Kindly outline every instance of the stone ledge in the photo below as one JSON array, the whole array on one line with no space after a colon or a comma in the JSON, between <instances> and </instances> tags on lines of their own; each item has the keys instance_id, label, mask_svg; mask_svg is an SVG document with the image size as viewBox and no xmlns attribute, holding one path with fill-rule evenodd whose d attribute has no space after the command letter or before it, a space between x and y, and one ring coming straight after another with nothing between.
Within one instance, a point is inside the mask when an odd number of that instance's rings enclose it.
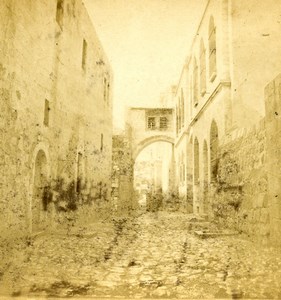
<instances>
[{"instance_id":1,"label":"stone ledge","mask_svg":"<svg viewBox=\"0 0 281 300\"><path fill-rule=\"evenodd\" d=\"M203 239L207 238L211 238L223 236L229 236L238 235L238 232L230 231L214 231L216 232L208 231L194 231L194 234L199 237Z\"/></svg>"}]
</instances>

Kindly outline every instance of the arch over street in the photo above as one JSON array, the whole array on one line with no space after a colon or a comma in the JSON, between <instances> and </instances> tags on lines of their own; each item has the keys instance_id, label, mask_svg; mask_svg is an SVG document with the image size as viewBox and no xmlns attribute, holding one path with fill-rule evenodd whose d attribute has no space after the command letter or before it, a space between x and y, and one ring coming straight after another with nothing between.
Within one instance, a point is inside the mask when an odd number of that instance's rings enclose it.
<instances>
[{"instance_id":1,"label":"arch over street","mask_svg":"<svg viewBox=\"0 0 281 300\"><path fill-rule=\"evenodd\" d=\"M147 138L138 143L133 149L132 154L133 161L135 161L140 152L145 148L151 144L155 142L167 142L173 145L174 143L174 138L170 136L166 135L156 135Z\"/></svg>"}]
</instances>

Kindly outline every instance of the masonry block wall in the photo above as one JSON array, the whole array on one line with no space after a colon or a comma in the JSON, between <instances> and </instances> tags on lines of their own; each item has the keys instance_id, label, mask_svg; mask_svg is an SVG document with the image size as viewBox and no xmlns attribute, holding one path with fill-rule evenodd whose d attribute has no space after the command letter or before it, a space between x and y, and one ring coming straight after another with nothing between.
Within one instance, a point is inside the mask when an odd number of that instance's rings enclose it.
<instances>
[{"instance_id":1,"label":"masonry block wall","mask_svg":"<svg viewBox=\"0 0 281 300\"><path fill-rule=\"evenodd\" d=\"M0 5L1 28L5 28L0 34L1 43L0 86L1 139L0 144L0 158L2 183L0 189L1 234L25 233L31 230L40 230L63 219L66 212L75 211L83 217L83 212L99 206L109 206L111 179L112 97L111 92L112 72L107 59L82 2L67 0L61 1L38 0L40 1L25 0L21 1L3 0Z\"/></svg>"},{"instance_id":2,"label":"masonry block wall","mask_svg":"<svg viewBox=\"0 0 281 300\"><path fill-rule=\"evenodd\" d=\"M216 183L214 185L215 191L209 199L214 218L223 224L223 225L244 233L261 242L268 243L270 234L268 198L267 194L268 180L265 165L265 126L263 121L259 125L247 130L236 130L231 133L224 142L221 143L218 158L218 163Z\"/></svg>"},{"instance_id":3,"label":"masonry block wall","mask_svg":"<svg viewBox=\"0 0 281 300\"><path fill-rule=\"evenodd\" d=\"M214 217L225 226L235 229L248 235L254 240L264 244L270 243L275 246L281 246L281 203L280 199L281 189L280 179L281 159L280 153L281 143L281 75L279 75L265 87L265 117L259 124L254 127L246 129L234 130L222 140L219 148L217 178L215 185L215 191L209 199L211 209Z\"/></svg>"}]
</instances>

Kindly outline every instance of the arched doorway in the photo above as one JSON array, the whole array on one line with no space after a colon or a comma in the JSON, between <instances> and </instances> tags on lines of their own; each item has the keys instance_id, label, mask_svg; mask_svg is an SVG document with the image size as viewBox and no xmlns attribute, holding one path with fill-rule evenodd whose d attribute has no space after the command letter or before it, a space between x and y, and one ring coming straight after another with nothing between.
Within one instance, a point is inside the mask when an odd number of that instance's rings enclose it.
<instances>
[{"instance_id":1,"label":"arched doorway","mask_svg":"<svg viewBox=\"0 0 281 300\"><path fill-rule=\"evenodd\" d=\"M35 160L34 169L33 190L31 207L32 221L32 231L36 231L40 230L44 228L44 216L47 209L46 204L44 201L44 191L45 193L48 186L48 179L47 160L45 152L43 150L39 150L36 156Z\"/></svg>"},{"instance_id":2,"label":"arched doorway","mask_svg":"<svg viewBox=\"0 0 281 300\"><path fill-rule=\"evenodd\" d=\"M210 177L212 183L216 182L217 180L217 167L218 160L217 162L218 156L218 142L219 144L218 137L218 129L217 125L215 121L212 121L210 132Z\"/></svg>"},{"instance_id":3,"label":"arched doorway","mask_svg":"<svg viewBox=\"0 0 281 300\"><path fill-rule=\"evenodd\" d=\"M203 153L203 212L204 214L207 213L208 209L208 148L206 140L204 140Z\"/></svg>"},{"instance_id":4,"label":"arched doorway","mask_svg":"<svg viewBox=\"0 0 281 300\"><path fill-rule=\"evenodd\" d=\"M193 197L194 201L193 208L195 213L199 213L200 211L200 200L199 196L200 184L200 179L199 160L199 143L197 138L195 137L193 145L193 173L194 171L193 178Z\"/></svg>"}]
</instances>

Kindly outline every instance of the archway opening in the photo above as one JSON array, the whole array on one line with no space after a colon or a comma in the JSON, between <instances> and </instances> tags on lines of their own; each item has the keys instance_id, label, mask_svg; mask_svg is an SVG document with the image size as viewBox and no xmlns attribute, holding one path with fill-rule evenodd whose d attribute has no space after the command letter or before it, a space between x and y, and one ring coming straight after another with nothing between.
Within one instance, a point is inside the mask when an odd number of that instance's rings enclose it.
<instances>
[{"instance_id":1,"label":"archway opening","mask_svg":"<svg viewBox=\"0 0 281 300\"><path fill-rule=\"evenodd\" d=\"M203 213L207 213L207 208L208 186L208 149L206 140L204 141L203 152Z\"/></svg>"},{"instance_id":2,"label":"archway opening","mask_svg":"<svg viewBox=\"0 0 281 300\"><path fill-rule=\"evenodd\" d=\"M193 188L194 192L193 196L194 198L194 211L195 213L199 213L200 209L200 201L199 192L200 188L199 187L200 183L200 179L199 160L199 143L197 138L194 139L193 148L193 160L194 168L193 166L194 173L194 177L193 175L194 180L194 184Z\"/></svg>"},{"instance_id":3,"label":"archway opening","mask_svg":"<svg viewBox=\"0 0 281 300\"><path fill-rule=\"evenodd\" d=\"M165 201L169 196L173 186L174 180L174 173L173 144L162 141L156 141L146 146L140 151L135 160L134 169L134 187L136 198L140 208L149 211L156 211L164 207Z\"/></svg>"},{"instance_id":4,"label":"archway opening","mask_svg":"<svg viewBox=\"0 0 281 300\"><path fill-rule=\"evenodd\" d=\"M43 219L44 213L47 209L47 204L46 197L48 186L47 159L44 150L39 150L36 157L35 161L34 170L34 178L33 187L32 206L31 208L32 212L32 231L37 231L43 228Z\"/></svg>"},{"instance_id":5,"label":"archway opening","mask_svg":"<svg viewBox=\"0 0 281 300\"><path fill-rule=\"evenodd\" d=\"M195 138L194 143L194 183L195 185L199 185L200 180L199 174L200 176L199 171L199 144L197 138Z\"/></svg>"},{"instance_id":6,"label":"archway opening","mask_svg":"<svg viewBox=\"0 0 281 300\"><path fill-rule=\"evenodd\" d=\"M215 182L217 181L218 161L218 142L219 144L218 137L218 129L217 125L215 121L213 121L211 125L210 134L210 168L211 182Z\"/></svg>"}]
</instances>

